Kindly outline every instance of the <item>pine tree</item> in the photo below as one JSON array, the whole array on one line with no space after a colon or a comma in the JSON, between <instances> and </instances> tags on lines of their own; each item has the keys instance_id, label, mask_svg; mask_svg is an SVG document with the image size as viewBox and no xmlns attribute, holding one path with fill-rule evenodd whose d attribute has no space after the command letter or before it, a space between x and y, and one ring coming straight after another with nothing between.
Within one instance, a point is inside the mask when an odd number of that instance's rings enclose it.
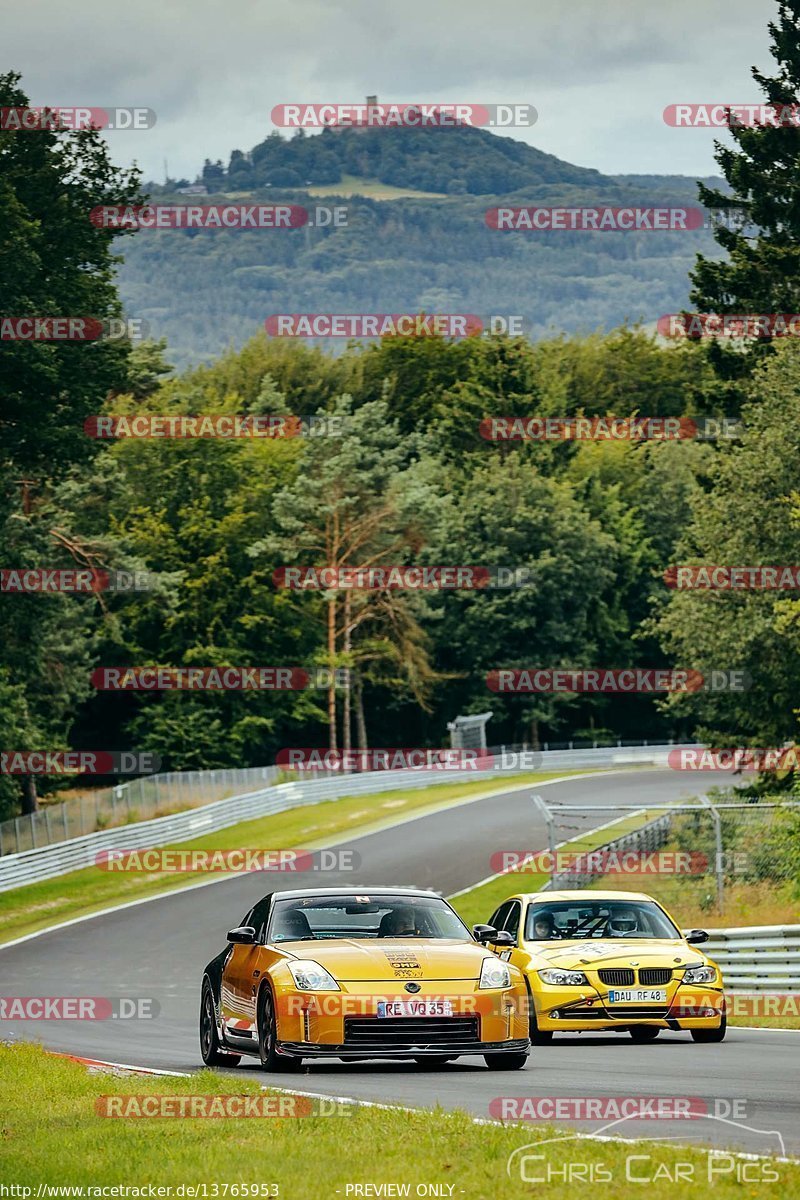
<instances>
[{"instance_id":1,"label":"pine tree","mask_svg":"<svg viewBox=\"0 0 800 1200\"><path fill-rule=\"evenodd\" d=\"M690 300L700 311L718 313L791 313L800 311L800 126L792 123L789 114L800 117L800 0L779 0L777 21L769 23L772 54L779 68L774 75L764 75L754 66L751 73L765 95L765 103L787 111L777 124L737 125L731 115L731 132L735 148L716 143L715 157L730 188L730 193L699 185L701 202L710 210L729 210L743 214L742 223L720 224L715 232L716 241L728 257L717 262L700 255L691 276L694 286ZM761 338L746 357L714 346L712 355L723 374L734 375L751 368L755 360L770 350L769 338Z\"/></svg>"}]
</instances>

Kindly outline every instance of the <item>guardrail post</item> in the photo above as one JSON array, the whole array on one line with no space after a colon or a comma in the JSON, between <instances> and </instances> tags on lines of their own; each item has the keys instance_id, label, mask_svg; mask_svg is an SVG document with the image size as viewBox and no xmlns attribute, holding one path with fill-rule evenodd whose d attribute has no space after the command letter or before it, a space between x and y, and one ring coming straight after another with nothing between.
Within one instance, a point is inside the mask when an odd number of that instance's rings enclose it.
<instances>
[{"instance_id":1,"label":"guardrail post","mask_svg":"<svg viewBox=\"0 0 800 1200\"><path fill-rule=\"evenodd\" d=\"M31 835L32 847L37 849L37 844L36 837L34 815L33 813L29 814L30 818Z\"/></svg>"},{"instance_id":2,"label":"guardrail post","mask_svg":"<svg viewBox=\"0 0 800 1200\"><path fill-rule=\"evenodd\" d=\"M698 798L707 807L714 822L715 846L715 869L718 907L721 914L724 910L724 870L723 847L721 824L721 818L719 812L705 794Z\"/></svg>"},{"instance_id":3,"label":"guardrail post","mask_svg":"<svg viewBox=\"0 0 800 1200\"><path fill-rule=\"evenodd\" d=\"M51 844L53 839L52 838L50 818L50 810L48 805L44 810L45 815L46 837L46 843Z\"/></svg>"}]
</instances>

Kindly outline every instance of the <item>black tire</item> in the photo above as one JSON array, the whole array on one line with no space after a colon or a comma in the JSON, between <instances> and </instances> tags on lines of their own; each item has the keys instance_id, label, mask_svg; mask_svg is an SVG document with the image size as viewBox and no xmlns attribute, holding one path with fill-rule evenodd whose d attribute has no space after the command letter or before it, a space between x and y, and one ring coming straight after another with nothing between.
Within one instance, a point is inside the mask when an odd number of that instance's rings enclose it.
<instances>
[{"instance_id":1,"label":"black tire","mask_svg":"<svg viewBox=\"0 0 800 1200\"><path fill-rule=\"evenodd\" d=\"M490 1053L483 1056L487 1066L490 1070L498 1070L503 1071L518 1070L524 1068L528 1057L527 1053L512 1053Z\"/></svg>"},{"instance_id":2,"label":"black tire","mask_svg":"<svg viewBox=\"0 0 800 1200\"><path fill-rule=\"evenodd\" d=\"M691 1030L691 1035L694 1041L700 1043L717 1043L721 1042L725 1039L727 1026L727 1021L726 1014L723 1013L718 1027L714 1028L694 1029Z\"/></svg>"},{"instance_id":3,"label":"black tire","mask_svg":"<svg viewBox=\"0 0 800 1200\"><path fill-rule=\"evenodd\" d=\"M277 1032L273 1001L269 987L265 985L261 988L257 1003L257 1025L259 1056L263 1070L271 1072L288 1072L300 1070L303 1059L279 1055L276 1050Z\"/></svg>"},{"instance_id":4,"label":"black tire","mask_svg":"<svg viewBox=\"0 0 800 1200\"><path fill-rule=\"evenodd\" d=\"M200 1039L201 1055L205 1064L210 1067L217 1066L228 1066L233 1067L239 1064L242 1056L224 1051L220 1048L214 1011L214 1003L210 982L206 978L202 986L200 1013Z\"/></svg>"},{"instance_id":5,"label":"black tire","mask_svg":"<svg viewBox=\"0 0 800 1200\"><path fill-rule=\"evenodd\" d=\"M533 1045L540 1045L550 1043L553 1038L554 1031L539 1029L536 1013L532 996L529 993L529 1004L530 1008L529 1023L529 1034L530 1040Z\"/></svg>"},{"instance_id":6,"label":"black tire","mask_svg":"<svg viewBox=\"0 0 800 1200\"><path fill-rule=\"evenodd\" d=\"M658 1037L661 1031L660 1027L654 1026L634 1026L629 1029L629 1033L633 1041L639 1043L645 1043L653 1041Z\"/></svg>"}]
</instances>

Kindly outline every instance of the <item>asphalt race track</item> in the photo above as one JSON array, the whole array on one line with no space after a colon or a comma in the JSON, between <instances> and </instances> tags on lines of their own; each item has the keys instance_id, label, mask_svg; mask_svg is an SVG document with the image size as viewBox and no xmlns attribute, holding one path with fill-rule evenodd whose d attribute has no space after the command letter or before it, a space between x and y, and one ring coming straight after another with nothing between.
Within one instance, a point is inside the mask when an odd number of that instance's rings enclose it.
<instances>
[{"instance_id":1,"label":"asphalt race track","mask_svg":"<svg viewBox=\"0 0 800 1200\"><path fill-rule=\"evenodd\" d=\"M574 1122L576 1128L612 1136L694 1140L766 1153L800 1154L800 1094L797 1087L800 1033L732 1028L722 1045L697 1045L687 1035L663 1031L656 1043L635 1046L627 1035L559 1035L550 1045L533 1048L526 1070L508 1073L490 1072L479 1058L463 1058L435 1072L412 1064L320 1063L292 1077L263 1075L256 1060L246 1060L233 1073L303 1091L421 1107L437 1104L463 1108L487 1118L491 1099L502 1096L568 1097L685 1096L705 1098L721 1118L686 1121L628 1121L609 1129L604 1122ZM0 949L0 992L5 996L107 996L154 997L161 1006L157 1020L0 1022L1 1039L36 1039L52 1049L114 1062L181 1071L200 1067L197 1027L200 976L205 963L223 947L226 933L262 894L304 882L299 876L248 874L99 915ZM309 884L403 884L432 887L449 895L491 875L490 854L497 849L546 846L546 833L529 797L532 788L452 807L345 843L362 857L359 873L328 873L305 877ZM546 800L567 803L662 803L678 800L730 779L710 773L692 781L671 771L649 769L547 785ZM614 814L602 811L573 823L588 828L605 823ZM521 1129L520 1146L532 1140Z\"/></svg>"}]
</instances>

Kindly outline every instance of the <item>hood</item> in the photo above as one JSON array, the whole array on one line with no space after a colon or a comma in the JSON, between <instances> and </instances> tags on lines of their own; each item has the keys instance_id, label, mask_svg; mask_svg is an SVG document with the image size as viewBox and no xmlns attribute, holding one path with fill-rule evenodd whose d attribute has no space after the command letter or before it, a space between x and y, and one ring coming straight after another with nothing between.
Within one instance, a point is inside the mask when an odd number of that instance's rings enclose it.
<instances>
[{"instance_id":1,"label":"hood","mask_svg":"<svg viewBox=\"0 0 800 1200\"><path fill-rule=\"evenodd\" d=\"M306 941L281 943L281 951L295 958L306 958L321 964L337 981L383 981L395 979L478 979L483 959L491 956L491 952L476 944L458 940L439 940L404 938L358 939L343 939L312 942Z\"/></svg>"},{"instance_id":2,"label":"hood","mask_svg":"<svg viewBox=\"0 0 800 1200\"><path fill-rule=\"evenodd\" d=\"M641 966L700 966L707 960L697 952L680 941L651 939L640 941L621 939L599 939L583 942L579 940L531 947L531 954L540 964L568 969L593 969L610 966L629 967L633 961Z\"/></svg>"}]
</instances>

